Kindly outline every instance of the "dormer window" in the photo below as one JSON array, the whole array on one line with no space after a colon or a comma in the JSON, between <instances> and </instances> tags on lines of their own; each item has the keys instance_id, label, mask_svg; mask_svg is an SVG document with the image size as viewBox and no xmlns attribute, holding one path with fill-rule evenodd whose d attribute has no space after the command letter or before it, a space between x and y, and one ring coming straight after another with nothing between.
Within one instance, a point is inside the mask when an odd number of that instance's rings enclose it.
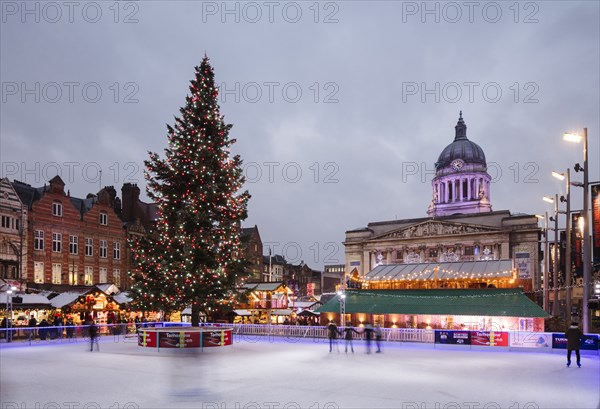
<instances>
[{"instance_id":1,"label":"dormer window","mask_svg":"<svg viewBox=\"0 0 600 409\"><path fill-rule=\"evenodd\" d=\"M62 217L63 215L63 210L62 203L57 201L54 201L52 204L52 214L53 216Z\"/></svg>"},{"instance_id":2,"label":"dormer window","mask_svg":"<svg viewBox=\"0 0 600 409\"><path fill-rule=\"evenodd\" d=\"M101 212L99 216L99 221L100 225L107 225L107 221L108 217L107 213Z\"/></svg>"}]
</instances>

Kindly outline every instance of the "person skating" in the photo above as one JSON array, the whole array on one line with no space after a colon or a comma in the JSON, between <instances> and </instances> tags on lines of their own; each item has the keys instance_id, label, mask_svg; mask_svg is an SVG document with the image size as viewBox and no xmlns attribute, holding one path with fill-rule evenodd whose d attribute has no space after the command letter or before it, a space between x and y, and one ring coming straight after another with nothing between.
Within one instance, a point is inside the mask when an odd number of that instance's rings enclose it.
<instances>
[{"instance_id":1,"label":"person skating","mask_svg":"<svg viewBox=\"0 0 600 409\"><path fill-rule=\"evenodd\" d=\"M90 326L89 327L90 347L90 352L94 351L92 350L95 342L98 352L99 350L98 335L98 327L92 319Z\"/></svg>"},{"instance_id":2,"label":"person skating","mask_svg":"<svg viewBox=\"0 0 600 409\"><path fill-rule=\"evenodd\" d=\"M580 358L580 343L583 338L583 333L576 322L572 322L570 327L566 330L565 335L566 340L567 338L567 367L569 367L571 363L571 354L574 349L576 354L577 364L578 367L581 367Z\"/></svg>"},{"instance_id":3,"label":"person skating","mask_svg":"<svg viewBox=\"0 0 600 409\"><path fill-rule=\"evenodd\" d=\"M354 353L353 346L353 337L352 333L354 333L358 334L360 333L353 328L351 323L348 323L344 330L345 334L345 351L347 354L348 348L349 345L352 353Z\"/></svg>"},{"instance_id":4,"label":"person skating","mask_svg":"<svg viewBox=\"0 0 600 409\"><path fill-rule=\"evenodd\" d=\"M378 323L377 323L374 329L375 337L376 341L377 349L376 353L381 353L381 348L382 332L381 328Z\"/></svg>"},{"instance_id":5,"label":"person skating","mask_svg":"<svg viewBox=\"0 0 600 409\"><path fill-rule=\"evenodd\" d=\"M374 329L370 323L366 323L365 326L364 332L365 332L366 345L366 349L367 349L366 353L369 354L371 353L371 344L373 336Z\"/></svg>"},{"instance_id":6,"label":"person skating","mask_svg":"<svg viewBox=\"0 0 600 409\"><path fill-rule=\"evenodd\" d=\"M328 333L330 348L329 352L332 352L332 348L335 343L336 348L339 354L339 346L337 342L337 336L341 334L340 333L334 321L331 321L328 326Z\"/></svg>"}]
</instances>

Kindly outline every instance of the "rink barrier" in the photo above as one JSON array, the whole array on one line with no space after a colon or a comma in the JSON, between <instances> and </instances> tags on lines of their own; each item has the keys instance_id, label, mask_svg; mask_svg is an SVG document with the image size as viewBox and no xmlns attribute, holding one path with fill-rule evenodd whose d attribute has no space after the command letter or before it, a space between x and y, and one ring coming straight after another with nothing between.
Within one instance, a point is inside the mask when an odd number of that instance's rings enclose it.
<instances>
[{"instance_id":1,"label":"rink barrier","mask_svg":"<svg viewBox=\"0 0 600 409\"><path fill-rule=\"evenodd\" d=\"M381 328L382 340L386 342L398 342L431 344L435 348L453 348L515 350L559 351L566 349L566 340L563 333L530 332L518 331L482 331L397 328ZM329 334L328 327L322 326L210 323L201 323L201 326L222 327L233 328L232 333L235 342L243 342L257 337L278 338L289 341L303 339L317 341L327 339ZM0 328L0 345L7 344L7 334L9 343L35 345L51 343L68 343L89 342L89 325L74 326L24 327ZM115 342L123 342L138 343L139 328L152 327L182 327L191 326L191 323L173 322L147 322L143 323L97 324L100 337L107 340L112 337ZM581 344L581 350L600 354L600 338L598 334L586 334ZM354 340L364 340L366 336L362 327L354 327L359 333L354 335Z\"/></svg>"}]
</instances>

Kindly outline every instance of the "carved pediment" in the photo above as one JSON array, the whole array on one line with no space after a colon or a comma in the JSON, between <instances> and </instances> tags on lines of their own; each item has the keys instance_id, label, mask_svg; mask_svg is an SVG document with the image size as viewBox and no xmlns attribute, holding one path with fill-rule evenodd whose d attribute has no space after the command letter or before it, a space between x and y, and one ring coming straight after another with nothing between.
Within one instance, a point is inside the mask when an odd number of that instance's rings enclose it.
<instances>
[{"instance_id":1,"label":"carved pediment","mask_svg":"<svg viewBox=\"0 0 600 409\"><path fill-rule=\"evenodd\" d=\"M394 239L392 238L406 239L437 236L456 235L471 233L486 233L499 231L500 229L492 227L471 224L435 221L428 221L405 227L386 233L374 238L378 240L385 239Z\"/></svg>"}]
</instances>

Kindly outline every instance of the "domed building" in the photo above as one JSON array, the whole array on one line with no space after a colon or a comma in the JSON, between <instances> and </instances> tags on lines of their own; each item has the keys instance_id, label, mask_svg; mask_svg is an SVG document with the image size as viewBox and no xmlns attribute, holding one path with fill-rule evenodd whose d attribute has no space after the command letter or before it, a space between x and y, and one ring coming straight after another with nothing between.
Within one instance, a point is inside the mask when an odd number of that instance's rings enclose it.
<instances>
[{"instance_id":1,"label":"domed building","mask_svg":"<svg viewBox=\"0 0 600 409\"><path fill-rule=\"evenodd\" d=\"M346 315L342 321L352 320L356 325L366 321L386 326L457 329L468 327L477 331L492 328L507 330L543 330L543 318L548 316L533 300L541 299L540 261L541 257L539 241L542 233L534 214L513 214L508 210L493 211L491 201L491 178L487 171L486 157L482 148L467 138L467 128L461 112L456 127L453 141L442 150L435 164L436 174L432 182L432 198L427 210L428 217L372 222L365 227L350 230L345 233ZM335 299L320 308L324 322L339 316L339 301Z\"/></svg>"},{"instance_id":2,"label":"domed building","mask_svg":"<svg viewBox=\"0 0 600 409\"><path fill-rule=\"evenodd\" d=\"M481 147L467 138L466 133L467 127L462 117L462 110L455 128L455 136L454 141L444 148L435 164L436 175L432 182L433 190L432 202L427 211L428 215L433 217L460 214L491 212L492 208L490 201L490 186L491 178L487 171L487 167L485 155Z\"/></svg>"}]
</instances>

